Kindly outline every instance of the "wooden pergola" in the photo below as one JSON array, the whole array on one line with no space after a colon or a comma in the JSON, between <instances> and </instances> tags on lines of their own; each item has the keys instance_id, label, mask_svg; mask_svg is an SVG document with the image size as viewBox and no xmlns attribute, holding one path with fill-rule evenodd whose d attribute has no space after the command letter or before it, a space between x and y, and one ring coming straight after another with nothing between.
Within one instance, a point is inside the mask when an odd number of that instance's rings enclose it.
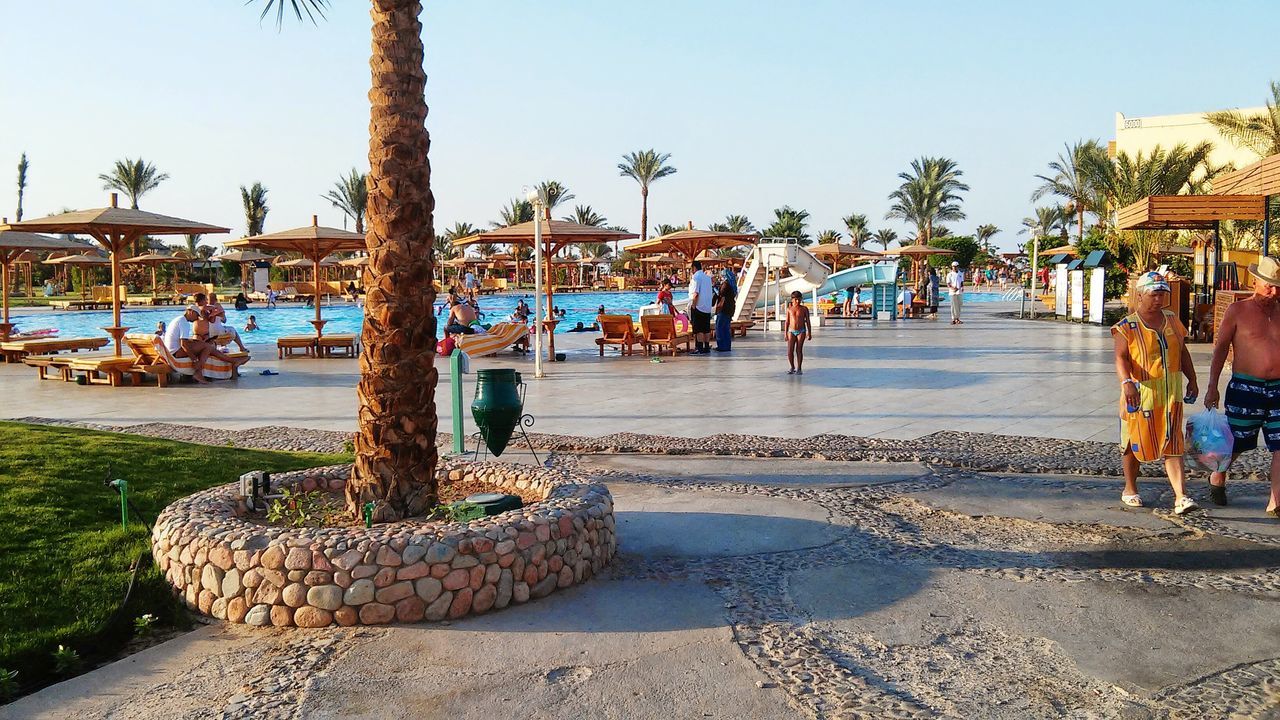
<instances>
[{"instance_id":1,"label":"wooden pergola","mask_svg":"<svg viewBox=\"0 0 1280 720\"><path fill-rule=\"evenodd\" d=\"M121 326L121 303L119 295L121 263L129 247L143 235L217 234L231 232L228 228L215 226L134 209L118 208L118 193L110 193L110 207L70 212L44 218L12 224L11 229L56 233L89 235L110 254L112 295L112 326L103 329L115 340L115 356L122 355L121 337L131 328Z\"/></svg>"},{"instance_id":2,"label":"wooden pergola","mask_svg":"<svg viewBox=\"0 0 1280 720\"><path fill-rule=\"evenodd\" d=\"M1269 207L1270 197L1280 195L1280 155L1273 155L1244 168L1214 178L1212 182L1212 190L1215 195L1254 195L1263 196L1264 209ZM1269 255L1269 240L1270 230L1269 213L1264 212L1261 255Z\"/></svg>"},{"instance_id":3,"label":"wooden pergola","mask_svg":"<svg viewBox=\"0 0 1280 720\"><path fill-rule=\"evenodd\" d=\"M1263 220L1265 216L1265 197L1261 195L1177 195L1173 196L1150 196L1120 209L1117 215L1117 230L1142 230L1211 229L1213 233L1213 261L1205 278L1211 301L1216 303L1218 279L1218 267L1221 261L1220 221L1225 220Z\"/></svg>"},{"instance_id":4,"label":"wooden pergola","mask_svg":"<svg viewBox=\"0 0 1280 720\"><path fill-rule=\"evenodd\" d=\"M226 247L233 249L250 248L294 252L310 261L313 273L315 318L310 322L316 329L317 337L323 337L322 328L328 322L322 319L321 300L320 269L326 257L335 252L347 252L367 250L364 234L318 225L318 216L312 216L312 225L261 235L248 237L226 243Z\"/></svg>"},{"instance_id":5,"label":"wooden pergola","mask_svg":"<svg viewBox=\"0 0 1280 720\"><path fill-rule=\"evenodd\" d=\"M849 260L851 267L859 258L872 257L881 257L880 253L852 245L853 244L833 243L825 243L812 246L807 250L813 255L819 259L831 265L833 271L839 270L839 266L842 260Z\"/></svg>"}]
</instances>

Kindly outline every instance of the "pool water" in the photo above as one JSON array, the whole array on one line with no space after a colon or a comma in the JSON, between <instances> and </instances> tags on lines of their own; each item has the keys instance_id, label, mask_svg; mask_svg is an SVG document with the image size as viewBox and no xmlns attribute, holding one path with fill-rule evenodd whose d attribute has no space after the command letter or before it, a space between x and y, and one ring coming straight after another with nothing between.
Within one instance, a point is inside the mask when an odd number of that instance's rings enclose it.
<instances>
[{"instance_id":1,"label":"pool water","mask_svg":"<svg viewBox=\"0 0 1280 720\"><path fill-rule=\"evenodd\" d=\"M240 330L244 343L274 343L279 336L315 333L309 322L314 318L314 310L299 303L279 303L276 309L268 309L261 303L253 303L247 311L236 311L230 303L224 303L228 323ZM592 324L602 304L608 313L637 315L638 307L655 302L657 292L592 292L556 294L553 303L566 313L556 332L564 333L581 321L586 327ZM53 311L35 314L15 312L11 320L23 330L56 328L60 337L89 337L104 335L102 328L111 325L111 311L93 311L73 312ZM122 309L122 324L131 327L133 332L152 332L159 322L168 323L183 311L179 306L131 307ZM322 318L328 321L324 328L325 333L360 333L364 311L348 301L322 307ZM483 322L489 324L507 320L521 298L533 307L533 292L483 296L478 299ZM242 331L249 315L254 315L260 329L254 333ZM674 294L677 301L684 299L686 293L677 290ZM438 299L434 310L439 313L444 306Z\"/></svg>"}]
</instances>

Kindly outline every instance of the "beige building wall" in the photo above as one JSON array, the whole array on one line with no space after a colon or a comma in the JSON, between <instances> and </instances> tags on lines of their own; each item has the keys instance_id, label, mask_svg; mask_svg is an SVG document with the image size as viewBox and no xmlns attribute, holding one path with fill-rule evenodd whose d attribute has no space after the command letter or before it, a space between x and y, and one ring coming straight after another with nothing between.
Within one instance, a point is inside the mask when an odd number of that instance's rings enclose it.
<instances>
[{"instance_id":1,"label":"beige building wall","mask_svg":"<svg viewBox=\"0 0 1280 720\"><path fill-rule=\"evenodd\" d=\"M1147 155L1158 145L1167 150L1181 143L1191 147L1206 140L1213 144L1213 150L1210 156L1210 165L1218 166L1229 162L1240 168L1258 161L1260 157L1251 150L1239 147L1219 133L1207 120L1204 113L1198 113L1137 117L1127 117L1118 111L1115 116L1115 140L1109 147L1114 155L1122 151L1133 157L1139 152ZM1247 116L1266 112L1266 107L1240 108Z\"/></svg>"}]
</instances>

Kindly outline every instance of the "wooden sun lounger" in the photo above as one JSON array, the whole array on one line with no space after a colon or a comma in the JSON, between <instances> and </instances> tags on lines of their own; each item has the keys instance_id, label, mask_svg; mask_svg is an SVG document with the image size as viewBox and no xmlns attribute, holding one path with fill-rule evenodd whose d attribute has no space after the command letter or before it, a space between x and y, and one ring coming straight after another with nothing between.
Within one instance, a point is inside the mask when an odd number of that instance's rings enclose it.
<instances>
[{"instance_id":1,"label":"wooden sun lounger","mask_svg":"<svg viewBox=\"0 0 1280 720\"><path fill-rule=\"evenodd\" d=\"M114 352L105 352L101 353L68 354L46 355L29 355L21 359L23 363L37 369L39 379L45 379L60 380L69 382L73 380L74 376L69 367L71 362L76 359L95 358L106 358L115 357Z\"/></svg>"},{"instance_id":2,"label":"wooden sun lounger","mask_svg":"<svg viewBox=\"0 0 1280 720\"><path fill-rule=\"evenodd\" d=\"M601 336L595 341L599 349L599 354L603 358L605 345L619 345L622 355L634 355L634 346L643 344L636 334L631 315L606 315L596 317L600 327Z\"/></svg>"},{"instance_id":3,"label":"wooden sun lounger","mask_svg":"<svg viewBox=\"0 0 1280 720\"><path fill-rule=\"evenodd\" d=\"M731 323L731 335L738 337L746 337L748 330L755 325L755 322L750 320L746 320L742 321L735 321Z\"/></svg>"},{"instance_id":4,"label":"wooden sun lounger","mask_svg":"<svg viewBox=\"0 0 1280 720\"><path fill-rule=\"evenodd\" d=\"M295 350L301 350L303 355L309 357L314 357L316 352L316 337L311 335L280 336L277 341L278 359L295 356Z\"/></svg>"},{"instance_id":5,"label":"wooden sun lounger","mask_svg":"<svg viewBox=\"0 0 1280 720\"><path fill-rule=\"evenodd\" d=\"M469 357L475 358L493 355L509 346L522 345L527 350L528 327L522 323L500 322L490 327L487 333L481 334L455 336L458 348Z\"/></svg>"},{"instance_id":6,"label":"wooden sun lounger","mask_svg":"<svg viewBox=\"0 0 1280 720\"><path fill-rule=\"evenodd\" d=\"M108 344L108 338L43 338L23 340L16 340L0 343L0 352L4 357L6 362L13 362L20 361L25 355L40 354L53 354L63 352L76 352L80 350L96 350Z\"/></svg>"},{"instance_id":7,"label":"wooden sun lounger","mask_svg":"<svg viewBox=\"0 0 1280 720\"><path fill-rule=\"evenodd\" d=\"M124 337L125 342L134 354L131 365L127 371L136 386L144 383L147 375L155 375L158 387L168 387L170 374L190 377L194 375L194 366L191 359L174 357L164 345L162 340L154 336L139 334L131 334ZM206 364L204 375L209 380L231 379L239 376L238 367L211 357ZM247 353L237 352L226 352L228 356L235 358L248 357Z\"/></svg>"},{"instance_id":8,"label":"wooden sun lounger","mask_svg":"<svg viewBox=\"0 0 1280 720\"><path fill-rule=\"evenodd\" d=\"M675 325L675 317L669 314L642 315L641 320L643 335L643 342L646 353L652 352L654 348L661 347L669 348L672 356L676 356L679 346L683 345L687 351L691 349L694 337L692 333L677 333Z\"/></svg>"},{"instance_id":9,"label":"wooden sun lounger","mask_svg":"<svg viewBox=\"0 0 1280 720\"><path fill-rule=\"evenodd\" d=\"M356 334L345 333L324 335L316 339L316 348L319 357L336 357L340 356L353 358L357 356L359 348L359 338Z\"/></svg>"},{"instance_id":10,"label":"wooden sun lounger","mask_svg":"<svg viewBox=\"0 0 1280 720\"><path fill-rule=\"evenodd\" d=\"M124 384L124 376L134 364L134 358L126 356L119 356L111 355L103 357L84 356L71 358L67 368L74 381L79 382L79 377L85 377L85 384L104 384L116 387Z\"/></svg>"}]
</instances>

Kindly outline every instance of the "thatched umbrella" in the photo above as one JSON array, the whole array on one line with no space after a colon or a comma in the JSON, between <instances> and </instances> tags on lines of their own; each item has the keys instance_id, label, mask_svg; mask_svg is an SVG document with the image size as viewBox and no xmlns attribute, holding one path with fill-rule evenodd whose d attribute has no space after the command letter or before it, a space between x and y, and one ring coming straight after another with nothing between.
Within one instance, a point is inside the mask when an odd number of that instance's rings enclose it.
<instances>
[{"instance_id":1,"label":"thatched umbrella","mask_svg":"<svg viewBox=\"0 0 1280 720\"><path fill-rule=\"evenodd\" d=\"M112 326L105 329L115 341L115 352L118 357L122 354L121 338L130 328L121 326L121 306L118 289L120 285L120 265L127 248L142 236L228 233L230 229L133 209L118 208L118 194L111 193L109 207L68 213L12 224L12 229L88 235L98 242L110 255L112 278Z\"/></svg>"},{"instance_id":2,"label":"thatched umbrella","mask_svg":"<svg viewBox=\"0 0 1280 720\"><path fill-rule=\"evenodd\" d=\"M758 241L760 235L749 233L735 233L696 229L689 223L687 229L669 233L647 241L629 246L625 249L634 254L676 254L682 256L686 263L691 263L701 253L708 250L714 250L752 244Z\"/></svg>"},{"instance_id":3,"label":"thatched umbrella","mask_svg":"<svg viewBox=\"0 0 1280 720\"><path fill-rule=\"evenodd\" d=\"M0 225L0 280L3 314L0 318L0 341L6 340L13 326L10 322L10 298L9 293L11 264L30 251L37 252L59 250L85 249L85 245L64 239L26 232L8 230L6 225Z\"/></svg>"},{"instance_id":4,"label":"thatched umbrella","mask_svg":"<svg viewBox=\"0 0 1280 720\"><path fill-rule=\"evenodd\" d=\"M917 274L918 263L922 262L928 257L936 255L954 255L956 251L925 245L912 244L886 250L878 254L888 257L908 257L912 262L911 266L913 281Z\"/></svg>"},{"instance_id":5,"label":"thatched umbrella","mask_svg":"<svg viewBox=\"0 0 1280 720\"><path fill-rule=\"evenodd\" d=\"M241 270L241 279L242 287L247 281L247 272L248 264L263 261L269 261L275 259L275 256L251 250L237 250L213 256L209 259L224 262L230 262L238 264Z\"/></svg>"},{"instance_id":6,"label":"thatched umbrella","mask_svg":"<svg viewBox=\"0 0 1280 720\"><path fill-rule=\"evenodd\" d=\"M535 221L527 222L483 232L456 240L453 244L457 247L487 243L528 246L535 247L535 233L540 233L542 241L542 255L546 258L552 258L568 245L591 243L604 243L636 238L636 234L567 221L548 219L540 220L540 229L535 228ZM553 283L546 282L547 312L553 307ZM549 358L555 360L554 333L550 333L548 346ZM546 264L548 281L551 263Z\"/></svg>"},{"instance_id":7,"label":"thatched umbrella","mask_svg":"<svg viewBox=\"0 0 1280 720\"><path fill-rule=\"evenodd\" d=\"M189 258L157 253L149 253L124 260L122 264L141 265L150 268L152 297L155 296L157 287L156 272L157 266L168 264L187 264L193 261Z\"/></svg>"},{"instance_id":8,"label":"thatched umbrella","mask_svg":"<svg viewBox=\"0 0 1280 720\"><path fill-rule=\"evenodd\" d=\"M315 318L311 323L316 328L317 336L321 336L323 327L326 322L321 316L320 267L327 256L336 252L348 252L366 250L364 234L331 227L318 226L318 216L313 216L312 225L273 233L244 238L226 243L226 247L238 249L251 247L300 253L306 259L310 261L313 272L315 299Z\"/></svg>"},{"instance_id":9,"label":"thatched umbrella","mask_svg":"<svg viewBox=\"0 0 1280 720\"><path fill-rule=\"evenodd\" d=\"M810 253L821 260L830 264L833 271L838 270L841 260L847 259L853 262L860 257L878 257L882 255L874 251L863 249L850 244L837 243L823 243L807 249Z\"/></svg>"},{"instance_id":10,"label":"thatched umbrella","mask_svg":"<svg viewBox=\"0 0 1280 720\"><path fill-rule=\"evenodd\" d=\"M97 254L82 253L84 254L64 255L57 257L52 257L44 261L45 264L72 267L79 267L81 274L81 298L85 298L87 284L85 280L86 269L111 264L111 259Z\"/></svg>"}]
</instances>

